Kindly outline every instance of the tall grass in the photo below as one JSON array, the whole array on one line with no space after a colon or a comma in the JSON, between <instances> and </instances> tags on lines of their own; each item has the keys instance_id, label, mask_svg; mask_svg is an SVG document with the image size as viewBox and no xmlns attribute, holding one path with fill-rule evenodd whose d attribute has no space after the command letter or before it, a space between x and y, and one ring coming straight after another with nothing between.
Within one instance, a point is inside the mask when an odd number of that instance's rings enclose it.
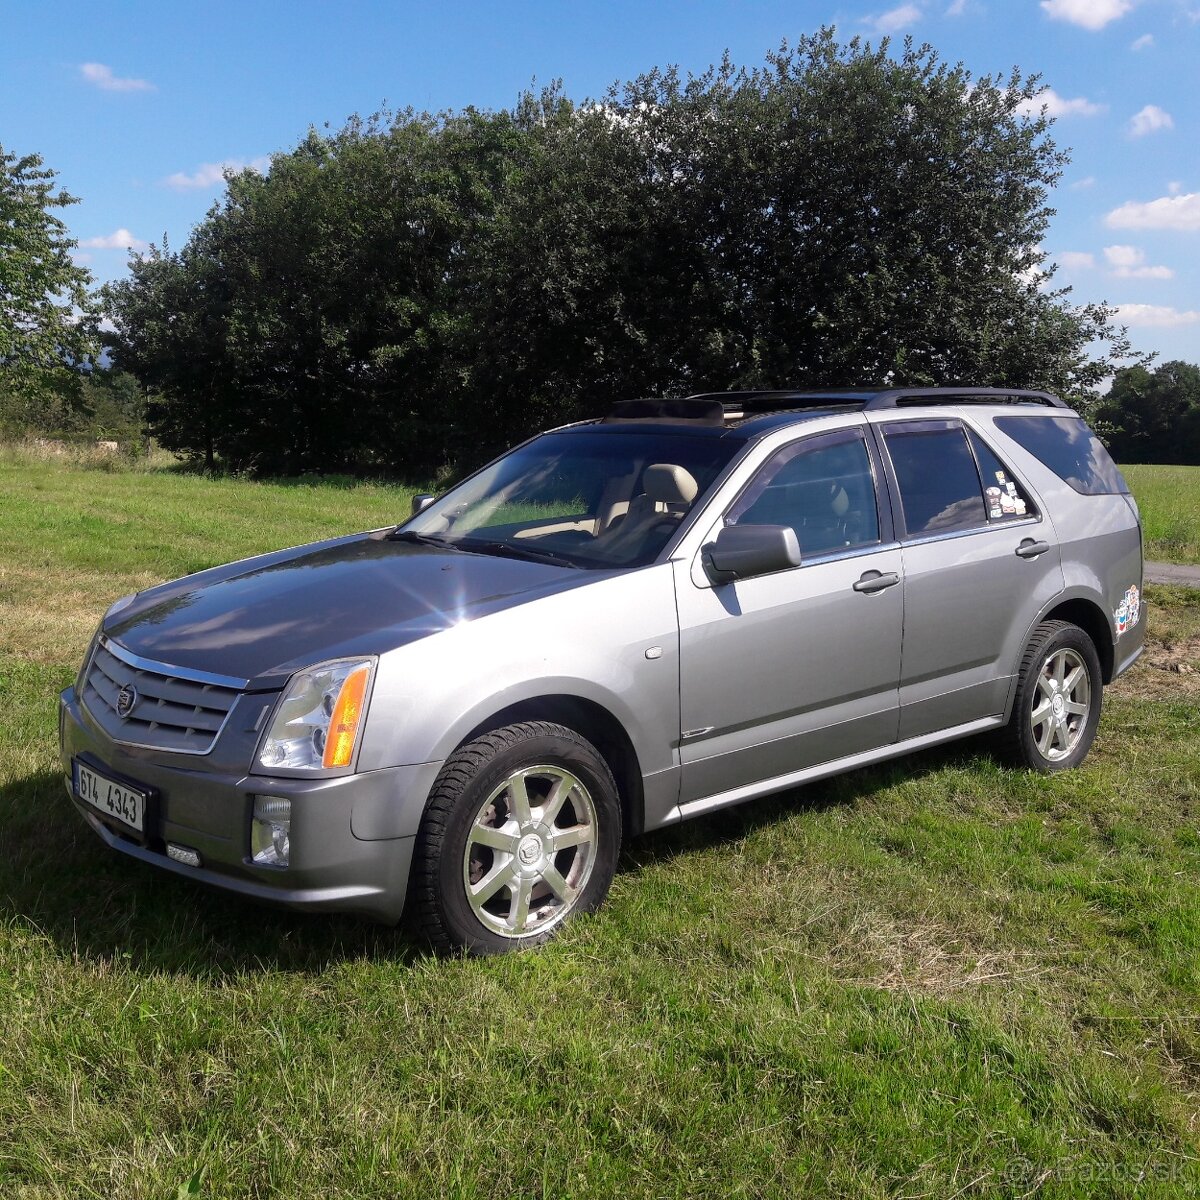
<instances>
[{"instance_id":1,"label":"tall grass","mask_svg":"<svg viewBox=\"0 0 1200 1200\"><path fill-rule=\"evenodd\" d=\"M1139 505L1145 537L1145 551L1148 558L1181 563L1200 563L1200 466L1160 466L1128 465L1121 468Z\"/></svg>"}]
</instances>

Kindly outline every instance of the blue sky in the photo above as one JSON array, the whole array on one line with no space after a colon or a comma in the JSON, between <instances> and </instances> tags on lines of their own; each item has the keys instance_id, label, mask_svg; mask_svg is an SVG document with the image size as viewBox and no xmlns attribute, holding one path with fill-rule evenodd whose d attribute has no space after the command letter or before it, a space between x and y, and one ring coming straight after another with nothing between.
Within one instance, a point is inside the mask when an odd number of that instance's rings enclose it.
<instances>
[{"instance_id":1,"label":"blue sky","mask_svg":"<svg viewBox=\"0 0 1200 1200\"><path fill-rule=\"evenodd\" d=\"M382 105L428 109L510 106L524 87L561 78L569 95L581 99L658 65L701 71L728 49L737 63L753 65L781 42L832 23L843 38L912 35L978 75L1020 69L1042 75L1059 145L1071 148L1072 162L1051 200L1058 212L1044 245L1076 300L1117 303L1139 349L1200 363L1200 0L884 0L880 3L749 0L594 0L590 3L459 0L454 4L302 1L228 3L9 3L0 4L7 45L0 73L0 142L9 153L38 152L80 202L64 214L89 269L102 281L123 275L129 251L166 236L178 247L222 191L221 164L262 163L272 151L291 148L311 126L340 125L353 113L368 114Z\"/></svg>"}]
</instances>

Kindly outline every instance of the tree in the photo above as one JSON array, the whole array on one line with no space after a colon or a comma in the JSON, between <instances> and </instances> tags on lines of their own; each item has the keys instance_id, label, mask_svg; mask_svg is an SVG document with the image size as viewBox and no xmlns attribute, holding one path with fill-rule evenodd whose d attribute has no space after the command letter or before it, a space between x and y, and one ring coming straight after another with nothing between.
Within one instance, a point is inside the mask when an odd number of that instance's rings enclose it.
<instances>
[{"instance_id":1,"label":"tree","mask_svg":"<svg viewBox=\"0 0 1200 1200\"><path fill-rule=\"evenodd\" d=\"M75 198L54 188L55 172L45 168L41 158L34 154L18 157L0 148L0 382L9 390L53 386L53 372L83 363L95 352L95 306L88 293L92 276L70 258L76 244L53 210L78 202Z\"/></svg>"},{"instance_id":2,"label":"tree","mask_svg":"<svg viewBox=\"0 0 1200 1200\"><path fill-rule=\"evenodd\" d=\"M183 253L172 253L165 242L130 261L130 277L102 288L103 302L117 328L106 337L115 368L134 376L151 395L145 413L151 432L165 448L202 456L209 471L215 466L219 432L243 426L244 418L230 400L237 368L227 352L227 288L224 270L205 253L205 241L198 233Z\"/></svg>"},{"instance_id":3,"label":"tree","mask_svg":"<svg viewBox=\"0 0 1200 1200\"><path fill-rule=\"evenodd\" d=\"M1173 359L1152 371L1142 364L1117 371L1108 395L1096 410L1096 418L1114 456L1121 462L1181 464L1200 464L1200 367Z\"/></svg>"},{"instance_id":4,"label":"tree","mask_svg":"<svg viewBox=\"0 0 1200 1200\"><path fill-rule=\"evenodd\" d=\"M684 82L675 71L654 71L592 103L575 104L557 86L523 97L513 111L379 114L273 156L268 174L240 173L178 256L161 252L108 292L115 361L163 396L159 427L180 445L249 469L427 472L446 460L468 465L539 427L604 410L614 398L735 387L966 383L1051 388L1081 403L1130 353L1106 305L1076 307L1054 283L1039 246L1052 213L1047 201L1067 159L1050 138L1050 118L1023 114L1040 85L1021 76L974 78L927 47L839 43L827 29L745 71L728 62Z\"/></svg>"}]
</instances>

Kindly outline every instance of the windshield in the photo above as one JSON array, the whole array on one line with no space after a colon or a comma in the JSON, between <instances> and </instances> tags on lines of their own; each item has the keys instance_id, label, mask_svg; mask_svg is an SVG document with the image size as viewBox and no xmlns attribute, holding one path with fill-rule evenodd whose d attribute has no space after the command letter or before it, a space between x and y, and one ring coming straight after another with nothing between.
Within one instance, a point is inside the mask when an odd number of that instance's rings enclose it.
<instances>
[{"instance_id":1,"label":"windshield","mask_svg":"<svg viewBox=\"0 0 1200 1200\"><path fill-rule=\"evenodd\" d=\"M471 551L541 559L571 566L597 568L642 565L654 561L687 514L704 495L741 445L739 439L671 433L579 430L545 435L517 449L455 488L404 525L395 536L434 541Z\"/></svg>"}]
</instances>

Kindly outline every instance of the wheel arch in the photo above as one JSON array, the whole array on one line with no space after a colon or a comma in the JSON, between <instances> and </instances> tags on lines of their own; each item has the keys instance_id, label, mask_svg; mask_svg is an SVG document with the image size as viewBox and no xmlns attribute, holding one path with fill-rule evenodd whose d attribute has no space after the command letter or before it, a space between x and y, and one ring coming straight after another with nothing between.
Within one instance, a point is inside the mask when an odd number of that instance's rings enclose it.
<instances>
[{"instance_id":1,"label":"wheel arch","mask_svg":"<svg viewBox=\"0 0 1200 1200\"><path fill-rule=\"evenodd\" d=\"M1050 620L1063 620L1075 625L1084 631L1093 643L1100 661L1103 683L1107 685L1112 682L1115 666L1115 647L1113 642L1111 626L1107 615L1097 602L1084 597L1078 596L1056 604L1039 618L1039 622Z\"/></svg>"},{"instance_id":2,"label":"wheel arch","mask_svg":"<svg viewBox=\"0 0 1200 1200\"><path fill-rule=\"evenodd\" d=\"M580 696L565 693L543 695L515 701L478 722L459 740L461 746L492 730L523 721L546 721L566 726L590 741L607 762L617 784L626 834L636 835L644 829L644 794L641 767L636 750L623 725L612 712L597 702Z\"/></svg>"}]
</instances>

